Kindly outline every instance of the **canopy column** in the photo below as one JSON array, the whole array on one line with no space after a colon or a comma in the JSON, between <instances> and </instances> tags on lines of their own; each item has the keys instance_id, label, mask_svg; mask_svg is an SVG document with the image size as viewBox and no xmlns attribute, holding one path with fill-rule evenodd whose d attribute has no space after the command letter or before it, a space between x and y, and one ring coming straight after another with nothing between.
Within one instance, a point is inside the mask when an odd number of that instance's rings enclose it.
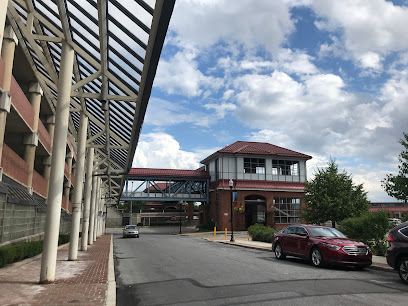
<instances>
[{"instance_id":1,"label":"canopy column","mask_svg":"<svg viewBox=\"0 0 408 306\"><path fill-rule=\"evenodd\" d=\"M58 96L56 110L56 117L55 132L52 153L50 181L49 192L47 200L47 207L44 242L40 276L40 283L52 283L55 279L56 262L60 221L62 193L63 189L66 148L66 144L68 131L70 99L74 56L74 50L66 41L62 41L61 67L58 82Z\"/></svg>"}]
</instances>

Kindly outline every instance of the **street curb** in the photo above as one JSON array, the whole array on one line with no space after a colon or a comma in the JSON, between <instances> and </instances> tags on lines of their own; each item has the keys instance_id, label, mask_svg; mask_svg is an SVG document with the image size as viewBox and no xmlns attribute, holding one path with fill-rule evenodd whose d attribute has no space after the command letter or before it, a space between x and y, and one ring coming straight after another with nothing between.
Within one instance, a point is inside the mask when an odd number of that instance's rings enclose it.
<instances>
[{"instance_id":1,"label":"street curb","mask_svg":"<svg viewBox=\"0 0 408 306\"><path fill-rule=\"evenodd\" d=\"M113 235L111 235L110 250L109 254L108 269L108 274L107 279L108 277L106 295L105 305L108 306L115 306L116 304L116 284L114 268L113 247Z\"/></svg>"},{"instance_id":2,"label":"street curb","mask_svg":"<svg viewBox=\"0 0 408 306\"><path fill-rule=\"evenodd\" d=\"M254 246L247 245L243 244L232 243L228 241L218 241L205 238L201 238L208 241L209 241L221 243L239 247L249 248L254 249L258 249L258 250L271 252L271 249ZM390 267L387 267L382 265L378 265L374 263L372 265L367 268L369 269L378 270L388 272L393 272L398 273Z\"/></svg>"},{"instance_id":3,"label":"street curb","mask_svg":"<svg viewBox=\"0 0 408 306\"><path fill-rule=\"evenodd\" d=\"M232 243L228 241L216 241L205 238L202 238L208 241L216 242L224 244L226 244L234 246L246 248L257 249L263 251L271 251L270 248L267 248L252 246L244 244L240 244Z\"/></svg>"}]
</instances>

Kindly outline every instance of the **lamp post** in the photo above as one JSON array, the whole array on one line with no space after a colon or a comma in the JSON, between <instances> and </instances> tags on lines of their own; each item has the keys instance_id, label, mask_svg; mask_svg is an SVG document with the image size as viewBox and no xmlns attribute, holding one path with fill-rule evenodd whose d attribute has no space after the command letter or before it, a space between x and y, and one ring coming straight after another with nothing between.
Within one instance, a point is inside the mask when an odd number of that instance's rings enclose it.
<instances>
[{"instance_id":1,"label":"lamp post","mask_svg":"<svg viewBox=\"0 0 408 306\"><path fill-rule=\"evenodd\" d=\"M182 221L181 220L181 211L183 202L181 201L180 200L179 215L179 234L181 234Z\"/></svg>"},{"instance_id":2,"label":"lamp post","mask_svg":"<svg viewBox=\"0 0 408 306\"><path fill-rule=\"evenodd\" d=\"M235 242L234 238L233 225L233 203L232 205L233 199L232 189L233 185L233 180L231 179L229 180L230 194L230 201L231 217L231 237L230 242Z\"/></svg>"}]
</instances>

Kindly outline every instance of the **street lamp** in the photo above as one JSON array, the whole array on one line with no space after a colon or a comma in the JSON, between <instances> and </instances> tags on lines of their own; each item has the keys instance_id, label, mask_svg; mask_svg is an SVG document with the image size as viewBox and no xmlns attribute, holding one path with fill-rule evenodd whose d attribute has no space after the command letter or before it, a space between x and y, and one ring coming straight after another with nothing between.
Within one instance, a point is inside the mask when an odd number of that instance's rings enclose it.
<instances>
[{"instance_id":1,"label":"street lamp","mask_svg":"<svg viewBox=\"0 0 408 306\"><path fill-rule=\"evenodd\" d=\"M182 221L181 220L181 212L183 201L178 202L180 203L179 208L179 234L181 234Z\"/></svg>"},{"instance_id":2,"label":"street lamp","mask_svg":"<svg viewBox=\"0 0 408 306\"><path fill-rule=\"evenodd\" d=\"M231 197L230 201L231 217L231 237L230 242L235 242L234 238L233 225L233 203L232 205L233 199L232 189L233 185L233 180L231 179L230 178L229 183Z\"/></svg>"}]
</instances>

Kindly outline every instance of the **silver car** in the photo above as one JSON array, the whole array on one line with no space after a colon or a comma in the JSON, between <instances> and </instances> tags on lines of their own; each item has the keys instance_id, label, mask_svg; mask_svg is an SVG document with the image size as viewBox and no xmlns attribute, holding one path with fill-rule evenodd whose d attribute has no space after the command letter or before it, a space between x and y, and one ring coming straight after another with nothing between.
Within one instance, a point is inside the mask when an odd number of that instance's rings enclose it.
<instances>
[{"instance_id":1,"label":"silver car","mask_svg":"<svg viewBox=\"0 0 408 306\"><path fill-rule=\"evenodd\" d=\"M135 237L139 238L139 231L137 226L135 225L126 225L124 229L123 230L123 238L130 237Z\"/></svg>"}]
</instances>

